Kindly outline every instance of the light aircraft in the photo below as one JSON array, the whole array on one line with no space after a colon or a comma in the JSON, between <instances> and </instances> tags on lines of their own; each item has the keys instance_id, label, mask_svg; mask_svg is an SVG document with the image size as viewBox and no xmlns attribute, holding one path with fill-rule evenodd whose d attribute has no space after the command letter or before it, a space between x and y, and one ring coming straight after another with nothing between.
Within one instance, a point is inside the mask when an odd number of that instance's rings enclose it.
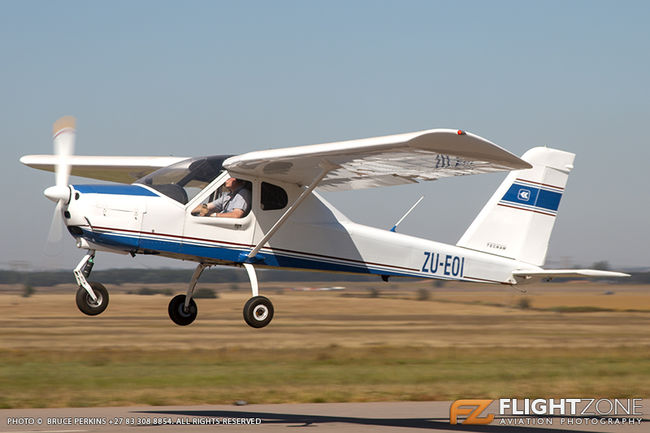
<instances>
[{"instance_id":1,"label":"light aircraft","mask_svg":"<svg viewBox=\"0 0 650 433\"><path fill-rule=\"evenodd\" d=\"M583 269L551 270L541 268L575 154L545 147L532 148L520 158L485 139L462 130L438 129L348 141L249 152L244 154L197 157L122 157L73 155L75 136L75 118L65 117L54 123L54 155L24 155L19 161L31 167L55 172L56 184L43 192L56 206L51 232L65 225L79 247L88 251L73 272L78 284L76 304L87 315L98 315L106 309L110 295L102 283L88 281L97 251L164 256L198 263L185 294L178 295L169 302L168 315L178 325L190 325L198 315L193 293L203 269L213 265L241 266L247 271L253 295L245 304L243 314L247 324L257 329L269 324L275 313L271 301L259 293L255 268L287 268L369 274L385 279L395 276L513 285L540 278L567 277L623 277L623 273ZM455 246L397 233L396 226L388 231L353 223L317 193L316 188L327 191L348 190L415 183L453 176L511 171ZM193 210L223 194L223 186L231 176L248 182L251 197L250 212L241 218L220 218L194 215ZM112 184L68 185L70 175L116 182Z\"/></svg>"}]
</instances>

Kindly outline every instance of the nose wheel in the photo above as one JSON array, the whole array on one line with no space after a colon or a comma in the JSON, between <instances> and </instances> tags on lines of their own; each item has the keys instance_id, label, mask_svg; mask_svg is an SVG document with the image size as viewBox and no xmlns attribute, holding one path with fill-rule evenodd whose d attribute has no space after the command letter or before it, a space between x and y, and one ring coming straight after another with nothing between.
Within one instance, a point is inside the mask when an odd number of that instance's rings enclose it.
<instances>
[{"instance_id":1,"label":"nose wheel","mask_svg":"<svg viewBox=\"0 0 650 433\"><path fill-rule=\"evenodd\" d=\"M95 250L88 250L87 254L82 259L73 272L78 285L78 289L76 295L76 302L77 306L81 312L87 315L92 316L98 315L105 311L108 305L109 299L108 292L104 285L98 282L89 282L87 279L90 275L94 264Z\"/></svg>"},{"instance_id":2,"label":"nose wheel","mask_svg":"<svg viewBox=\"0 0 650 433\"><path fill-rule=\"evenodd\" d=\"M98 282L88 282L95 295L95 299L94 300L85 288L79 287L76 294L76 304L80 311L85 314L91 316L99 315L107 308L109 300L108 292L104 285Z\"/></svg>"}]
</instances>

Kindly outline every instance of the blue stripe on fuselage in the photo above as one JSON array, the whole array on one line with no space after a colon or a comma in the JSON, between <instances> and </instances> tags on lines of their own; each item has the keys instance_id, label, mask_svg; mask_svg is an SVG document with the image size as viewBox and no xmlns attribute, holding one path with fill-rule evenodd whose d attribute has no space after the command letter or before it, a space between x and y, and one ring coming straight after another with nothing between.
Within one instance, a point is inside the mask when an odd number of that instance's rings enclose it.
<instances>
[{"instance_id":1,"label":"blue stripe on fuselage","mask_svg":"<svg viewBox=\"0 0 650 433\"><path fill-rule=\"evenodd\" d=\"M100 184L96 185L73 185L73 188L77 191L81 193L109 194L118 195L145 196L150 196L157 197L158 195L151 191L139 185L103 185Z\"/></svg>"},{"instance_id":2,"label":"blue stripe on fuselage","mask_svg":"<svg viewBox=\"0 0 650 433\"><path fill-rule=\"evenodd\" d=\"M122 248L126 251L143 249L184 255L190 257L200 257L237 263L242 263L241 252L248 252L251 248L233 248L210 246L206 246L156 239L149 239L136 235L130 236L113 233L101 233L83 230L83 237L94 243L115 247ZM303 257L296 257L291 255L262 253L257 254L264 266L310 269L325 271L402 276L423 277L419 272L409 272L393 271L386 269L375 269L364 263L355 264L337 263Z\"/></svg>"}]
</instances>

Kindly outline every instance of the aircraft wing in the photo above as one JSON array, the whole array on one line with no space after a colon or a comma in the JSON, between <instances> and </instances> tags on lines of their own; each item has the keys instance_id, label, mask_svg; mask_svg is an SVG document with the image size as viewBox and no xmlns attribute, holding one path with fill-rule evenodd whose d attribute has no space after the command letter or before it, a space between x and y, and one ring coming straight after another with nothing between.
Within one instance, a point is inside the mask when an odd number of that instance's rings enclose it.
<instances>
[{"instance_id":1,"label":"aircraft wing","mask_svg":"<svg viewBox=\"0 0 650 433\"><path fill-rule=\"evenodd\" d=\"M223 164L230 173L253 175L262 178L308 186L320 173L323 165L335 166L317 186L324 190L349 190L383 186L406 184L452 176L465 175L530 168L530 164L511 153L485 139L464 131L444 129L435 129L403 134L354 140L251 152L229 158Z\"/></svg>"},{"instance_id":2,"label":"aircraft wing","mask_svg":"<svg viewBox=\"0 0 650 433\"><path fill-rule=\"evenodd\" d=\"M129 184L142 177L158 169L186 159L188 157L130 157L108 156L80 156L76 155L67 157L71 168L71 175L102 180ZM58 157L54 155L27 155L20 158L20 162L30 167L42 170L54 172L54 167Z\"/></svg>"}]
</instances>

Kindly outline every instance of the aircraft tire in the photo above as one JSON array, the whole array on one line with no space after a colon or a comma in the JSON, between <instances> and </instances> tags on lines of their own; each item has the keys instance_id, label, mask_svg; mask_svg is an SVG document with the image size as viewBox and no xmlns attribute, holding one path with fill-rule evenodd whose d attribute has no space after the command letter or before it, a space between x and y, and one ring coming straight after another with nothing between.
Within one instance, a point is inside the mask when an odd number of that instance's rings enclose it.
<instances>
[{"instance_id":1,"label":"aircraft tire","mask_svg":"<svg viewBox=\"0 0 650 433\"><path fill-rule=\"evenodd\" d=\"M195 303L194 299L190 299L189 307L189 311L184 311L184 307L186 295L181 294L174 297L169 304L168 311L170 319L176 324L180 326L186 326L192 323L196 319L198 312L197 304Z\"/></svg>"},{"instance_id":2,"label":"aircraft tire","mask_svg":"<svg viewBox=\"0 0 650 433\"><path fill-rule=\"evenodd\" d=\"M80 311L85 314L91 316L99 315L107 308L109 301L109 295L107 290L104 285L98 282L89 282L89 283L97 298L95 302L83 287L79 287L76 294L76 304Z\"/></svg>"},{"instance_id":3,"label":"aircraft tire","mask_svg":"<svg viewBox=\"0 0 650 433\"><path fill-rule=\"evenodd\" d=\"M262 328L268 325L272 320L274 313L273 305L269 299L263 296L257 296L249 299L244 306L243 313L245 322L250 326L254 328Z\"/></svg>"}]
</instances>

